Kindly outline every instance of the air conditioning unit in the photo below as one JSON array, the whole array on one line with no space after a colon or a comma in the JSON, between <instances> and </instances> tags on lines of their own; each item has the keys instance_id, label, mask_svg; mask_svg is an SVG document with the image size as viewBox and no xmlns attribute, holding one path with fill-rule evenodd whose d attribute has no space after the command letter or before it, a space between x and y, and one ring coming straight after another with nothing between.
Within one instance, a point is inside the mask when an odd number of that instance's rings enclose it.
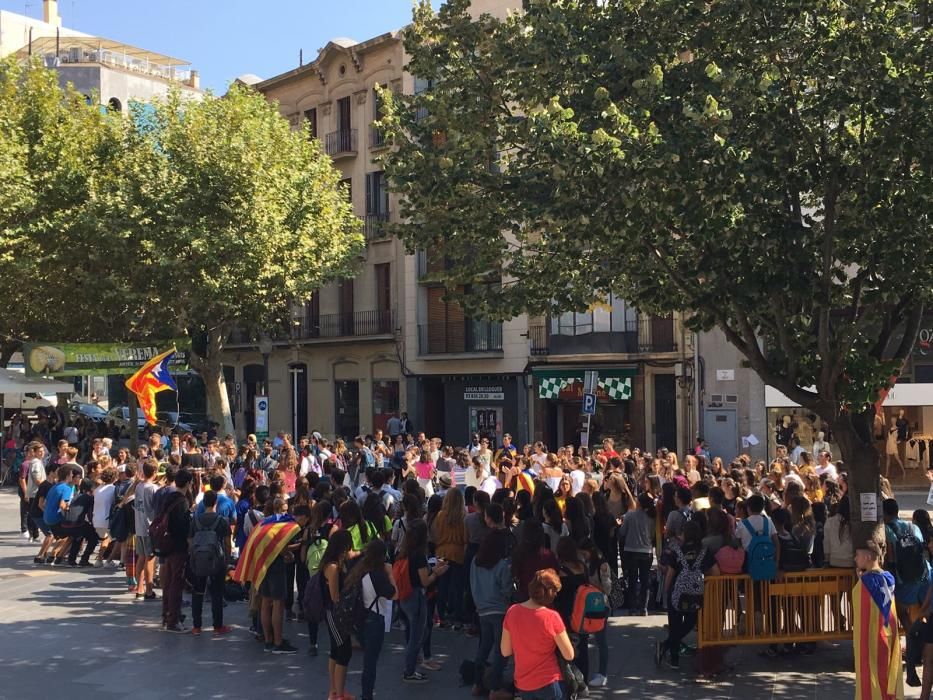
<instances>
[{"instance_id":1,"label":"air conditioning unit","mask_svg":"<svg viewBox=\"0 0 933 700\"><path fill-rule=\"evenodd\" d=\"M43 59L46 68L55 68L59 66L61 62L58 56L54 54L46 54Z\"/></svg>"},{"instance_id":2,"label":"air conditioning unit","mask_svg":"<svg viewBox=\"0 0 933 700\"><path fill-rule=\"evenodd\" d=\"M725 403L728 404L736 404L738 403L738 399L737 395L731 395L727 394L726 396L725 394Z\"/></svg>"}]
</instances>

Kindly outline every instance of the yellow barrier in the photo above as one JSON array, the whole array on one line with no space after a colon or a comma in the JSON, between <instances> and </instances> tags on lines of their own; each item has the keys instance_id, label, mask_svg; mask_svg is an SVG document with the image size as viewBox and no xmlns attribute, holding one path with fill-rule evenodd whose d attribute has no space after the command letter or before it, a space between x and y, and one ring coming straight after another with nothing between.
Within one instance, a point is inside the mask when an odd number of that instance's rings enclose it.
<instances>
[{"instance_id":1,"label":"yellow barrier","mask_svg":"<svg viewBox=\"0 0 933 700\"><path fill-rule=\"evenodd\" d=\"M762 644L852 639L851 591L854 584L854 571L846 569L811 569L803 572L784 573L775 581L754 582L748 575L706 576L703 607L698 618L698 643L700 647L746 644Z\"/></svg>"}]
</instances>

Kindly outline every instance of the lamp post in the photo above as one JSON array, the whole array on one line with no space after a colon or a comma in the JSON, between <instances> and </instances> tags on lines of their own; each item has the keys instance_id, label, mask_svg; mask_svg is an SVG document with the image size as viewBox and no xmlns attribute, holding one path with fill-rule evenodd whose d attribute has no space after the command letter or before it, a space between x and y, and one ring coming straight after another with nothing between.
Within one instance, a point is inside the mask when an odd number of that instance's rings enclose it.
<instances>
[{"instance_id":1,"label":"lamp post","mask_svg":"<svg viewBox=\"0 0 933 700\"><path fill-rule=\"evenodd\" d=\"M264 391L270 406L267 415L271 415L271 410L269 370L269 357L274 348L273 340L265 333L260 338L258 344L258 348L263 358L264 376ZM271 436L271 420L269 423L270 427L269 431Z\"/></svg>"}]
</instances>

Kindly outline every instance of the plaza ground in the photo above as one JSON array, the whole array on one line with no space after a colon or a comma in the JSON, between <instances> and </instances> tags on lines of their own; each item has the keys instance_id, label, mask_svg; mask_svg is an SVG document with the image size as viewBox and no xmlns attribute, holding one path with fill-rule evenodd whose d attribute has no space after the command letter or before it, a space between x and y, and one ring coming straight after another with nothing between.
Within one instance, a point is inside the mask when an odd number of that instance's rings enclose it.
<instances>
[{"instance_id":1,"label":"plaza ground","mask_svg":"<svg viewBox=\"0 0 933 700\"><path fill-rule=\"evenodd\" d=\"M0 699L43 700L53 695L100 700L131 697L135 700L170 698L327 698L327 643L324 629L320 630L321 656L307 657L308 642L304 623L286 623L286 635L301 651L292 657L265 655L249 633L244 602L227 606L224 620L236 628L230 636L214 640L208 632L199 638L160 632L160 603L135 602L125 591L123 574L111 570L38 567L31 564L36 547L21 539L18 528L18 506L16 493L6 489L0 495L0 686ZM681 671L654 668L653 642L665 636L663 615L644 618L615 617L611 620L609 686L591 691L592 698L656 698L665 700L774 698L784 700L824 697L847 698L853 694L852 651L850 643L820 644L816 655L770 659L759 656L758 646L730 650L726 659L736 670L714 685L695 683L686 658ZM445 700L471 697L470 689L460 685L457 670L463 658L472 658L477 642L461 634L434 630L434 653L445 664L442 671L430 673L431 683L419 685L401 683L403 634L395 629L388 635L379 666L376 695L383 700L398 698L427 699L444 692ZM358 696L362 657L357 653L349 666L348 692ZM921 507L926 494L903 497L905 508ZM918 698L918 689L907 689L907 698ZM591 651L591 667L595 669L595 647Z\"/></svg>"}]
</instances>

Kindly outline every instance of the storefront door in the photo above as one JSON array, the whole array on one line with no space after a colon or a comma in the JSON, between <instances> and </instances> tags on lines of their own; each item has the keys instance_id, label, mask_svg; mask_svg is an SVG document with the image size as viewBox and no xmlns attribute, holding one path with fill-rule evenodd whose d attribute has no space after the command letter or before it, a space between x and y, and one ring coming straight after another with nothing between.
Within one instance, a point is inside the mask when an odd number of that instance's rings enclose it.
<instances>
[{"instance_id":1,"label":"storefront door","mask_svg":"<svg viewBox=\"0 0 933 700\"><path fill-rule=\"evenodd\" d=\"M501 408L479 407L470 407L470 434L477 433L483 438L489 439L491 447L494 449L502 443L502 426L503 414Z\"/></svg>"}]
</instances>

